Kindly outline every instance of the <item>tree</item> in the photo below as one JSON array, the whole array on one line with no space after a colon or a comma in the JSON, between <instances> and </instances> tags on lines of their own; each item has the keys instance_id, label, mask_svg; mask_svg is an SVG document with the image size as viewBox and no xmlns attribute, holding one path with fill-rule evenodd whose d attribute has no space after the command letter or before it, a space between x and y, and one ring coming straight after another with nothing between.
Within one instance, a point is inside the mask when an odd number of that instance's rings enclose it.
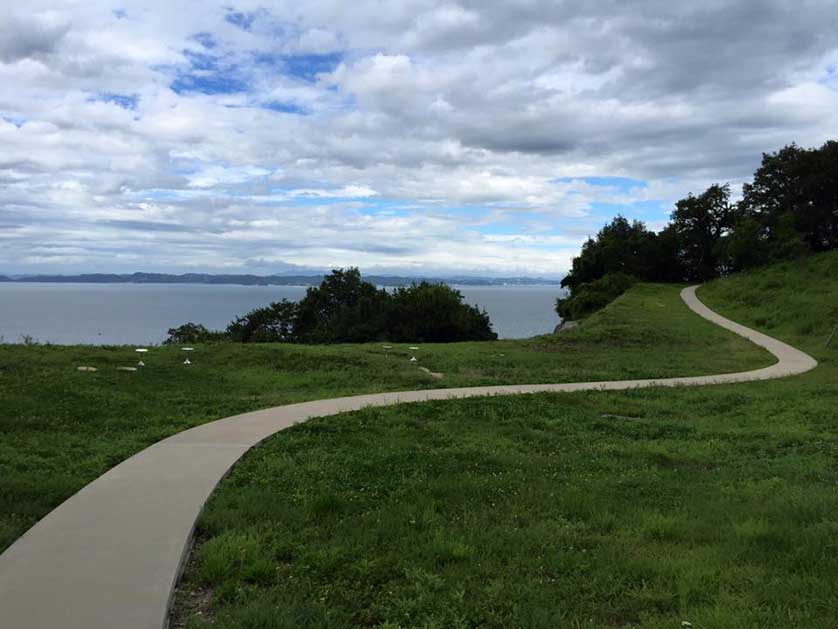
<instances>
[{"instance_id":1,"label":"tree","mask_svg":"<svg viewBox=\"0 0 838 629\"><path fill-rule=\"evenodd\" d=\"M357 268L335 270L323 279L319 287L311 287L299 304L296 320L295 335L300 342L309 343L364 342L380 339L388 319L389 297L388 293L363 280Z\"/></svg>"},{"instance_id":2,"label":"tree","mask_svg":"<svg viewBox=\"0 0 838 629\"><path fill-rule=\"evenodd\" d=\"M664 252L655 233L647 229L643 222L637 221L631 222L619 215L601 229L594 239L589 238L584 244L580 255L574 258L571 271L562 279L562 286L572 290L577 286L589 283L610 273L621 273L639 278L650 279L656 278L660 269L667 268L667 261L659 258Z\"/></svg>"},{"instance_id":3,"label":"tree","mask_svg":"<svg viewBox=\"0 0 838 629\"><path fill-rule=\"evenodd\" d=\"M838 141L829 141L819 149L810 152L809 169L802 177L802 193L803 201L796 209L795 226L811 249L817 252L838 248Z\"/></svg>"},{"instance_id":4,"label":"tree","mask_svg":"<svg viewBox=\"0 0 838 629\"><path fill-rule=\"evenodd\" d=\"M740 204L741 212L759 223L762 239L769 243L765 254L772 256L762 262L798 255L805 250L822 251L838 248L838 142L830 141L818 149L802 149L794 144L787 146L772 154L764 153L760 168L755 172L753 182L743 185L743 199Z\"/></svg>"},{"instance_id":5,"label":"tree","mask_svg":"<svg viewBox=\"0 0 838 629\"><path fill-rule=\"evenodd\" d=\"M168 330L168 337L163 344L187 344L226 340L229 338L224 332L208 330L204 325L190 322Z\"/></svg>"},{"instance_id":6,"label":"tree","mask_svg":"<svg viewBox=\"0 0 838 629\"><path fill-rule=\"evenodd\" d=\"M671 216L671 226L677 242L677 255L686 279L690 281L702 281L720 276L724 270L725 255L721 243L723 238L728 235L734 221L733 207L729 200L730 194L729 185L721 185L715 184L698 196L689 195L676 203L676 207Z\"/></svg>"},{"instance_id":7,"label":"tree","mask_svg":"<svg viewBox=\"0 0 838 629\"><path fill-rule=\"evenodd\" d=\"M494 340L498 337L492 330L490 321L486 312L463 302L463 294L445 284L422 282L408 287L400 287L392 294L392 304L387 334L389 340L397 342L449 342L471 340Z\"/></svg>"},{"instance_id":8,"label":"tree","mask_svg":"<svg viewBox=\"0 0 838 629\"><path fill-rule=\"evenodd\" d=\"M269 306L255 309L236 319L227 326L227 333L232 340L239 342L292 342L297 339L295 331L298 311L298 304L284 299L282 301L271 303Z\"/></svg>"},{"instance_id":9,"label":"tree","mask_svg":"<svg viewBox=\"0 0 838 629\"><path fill-rule=\"evenodd\" d=\"M585 284L577 285L567 297L556 299L556 312L564 320L579 320L604 307L623 293L636 282L636 278L620 272L609 274Z\"/></svg>"}]
</instances>

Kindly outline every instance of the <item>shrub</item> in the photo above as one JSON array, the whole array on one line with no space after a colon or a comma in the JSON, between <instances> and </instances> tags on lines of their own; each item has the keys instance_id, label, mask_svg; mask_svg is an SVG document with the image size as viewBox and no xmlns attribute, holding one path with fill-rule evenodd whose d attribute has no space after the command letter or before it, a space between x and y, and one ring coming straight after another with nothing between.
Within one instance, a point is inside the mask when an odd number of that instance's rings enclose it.
<instances>
[{"instance_id":1,"label":"shrub","mask_svg":"<svg viewBox=\"0 0 838 629\"><path fill-rule=\"evenodd\" d=\"M497 338L486 312L463 302L462 294L446 285L423 282L389 292L361 279L358 269L353 268L346 270L335 270L317 287L311 287L299 303L284 300L253 310L231 322L225 332L211 332L200 324L188 323L170 330L166 343L189 343L226 338L240 342L353 343L386 340L401 342L447 342L473 340L493 340Z\"/></svg>"},{"instance_id":2,"label":"shrub","mask_svg":"<svg viewBox=\"0 0 838 629\"><path fill-rule=\"evenodd\" d=\"M227 340L228 336L225 332L208 330L204 325L190 322L177 327L168 329L168 337L163 344L185 344L216 341Z\"/></svg>"},{"instance_id":3,"label":"shrub","mask_svg":"<svg viewBox=\"0 0 838 629\"><path fill-rule=\"evenodd\" d=\"M239 342L291 342L296 339L295 330L299 307L296 303L283 299L282 301L271 303L269 306L255 309L241 317L237 318L227 326L227 333L232 340Z\"/></svg>"},{"instance_id":4,"label":"shrub","mask_svg":"<svg viewBox=\"0 0 838 629\"><path fill-rule=\"evenodd\" d=\"M387 331L387 339L397 342L450 342L470 340L494 340L498 337L492 330L488 314L476 307L463 303L463 297L460 292L442 283L421 283L399 288L391 296L390 320Z\"/></svg>"},{"instance_id":5,"label":"shrub","mask_svg":"<svg viewBox=\"0 0 838 629\"><path fill-rule=\"evenodd\" d=\"M299 304L294 325L294 335L299 342L309 343L365 342L384 338L390 303L390 295L369 282L363 281L357 267L344 270L335 270L322 281L319 287L311 287Z\"/></svg>"},{"instance_id":6,"label":"shrub","mask_svg":"<svg viewBox=\"0 0 838 629\"><path fill-rule=\"evenodd\" d=\"M637 281L635 277L622 273L611 273L589 283L578 285L568 297L556 299L556 312L564 320L579 320L602 308L622 294Z\"/></svg>"}]
</instances>

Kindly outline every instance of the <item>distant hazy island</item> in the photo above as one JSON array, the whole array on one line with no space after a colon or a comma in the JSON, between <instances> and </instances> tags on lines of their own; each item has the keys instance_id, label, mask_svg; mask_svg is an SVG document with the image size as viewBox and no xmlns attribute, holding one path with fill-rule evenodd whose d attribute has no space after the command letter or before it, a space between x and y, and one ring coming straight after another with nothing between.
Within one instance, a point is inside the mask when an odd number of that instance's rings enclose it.
<instances>
[{"instance_id":1,"label":"distant hazy island","mask_svg":"<svg viewBox=\"0 0 838 629\"><path fill-rule=\"evenodd\" d=\"M78 283L123 283L146 284L212 284L306 286L318 286L324 278L324 274L300 275L270 275L264 276L248 274L203 274L199 273L179 274L149 273L136 272L129 274L32 275L0 276L0 282ZM404 276L370 275L364 277L367 281L380 286L401 286L423 281L462 285L483 286L527 285L558 285L561 279L554 279L523 277L484 277L462 276L439 278L420 276Z\"/></svg>"}]
</instances>

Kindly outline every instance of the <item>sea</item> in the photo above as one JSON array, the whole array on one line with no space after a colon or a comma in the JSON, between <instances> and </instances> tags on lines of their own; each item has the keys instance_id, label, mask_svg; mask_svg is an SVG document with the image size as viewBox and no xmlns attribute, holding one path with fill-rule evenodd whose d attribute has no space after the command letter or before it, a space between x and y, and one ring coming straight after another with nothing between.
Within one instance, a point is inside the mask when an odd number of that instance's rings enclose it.
<instances>
[{"instance_id":1,"label":"sea","mask_svg":"<svg viewBox=\"0 0 838 629\"><path fill-rule=\"evenodd\" d=\"M298 300L305 294L306 286L257 286L190 284L162 284L22 283L0 283L0 343L20 343L26 340L53 344L134 345L159 344L166 338L168 329L186 322L200 323L211 329L224 329L230 321L252 309L283 299ZM463 295L465 301L487 311L495 332L503 339L526 338L551 332L560 321L555 312L555 299L564 292L558 285L455 286Z\"/></svg>"}]
</instances>

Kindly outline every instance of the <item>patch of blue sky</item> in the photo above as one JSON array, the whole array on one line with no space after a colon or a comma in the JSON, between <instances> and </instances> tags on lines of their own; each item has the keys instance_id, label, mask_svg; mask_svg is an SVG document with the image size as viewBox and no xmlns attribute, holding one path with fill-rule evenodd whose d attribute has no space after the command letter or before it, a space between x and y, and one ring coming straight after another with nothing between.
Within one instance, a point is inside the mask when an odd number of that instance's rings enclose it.
<instances>
[{"instance_id":1,"label":"patch of blue sky","mask_svg":"<svg viewBox=\"0 0 838 629\"><path fill-rule=\"evenodd\" d=\"M93 102L97 101L115 104L120 107L127 110L136 110L140 99L139 95L135 94L130 95L113 93L101 93L96 96L89 98L89 102Z\"/></svg>"},{"instance_id":2,"label":"patch of blue sky","mask_svg":"<svg viewBox=\"0 0 838 629\"><path fill-rule=\"evenodd\" d=\"M169 86L176 93L200 92L202 94L233 94L247 91L249 86L247 75L239 65L234 64L226 65L219 56L190 50L184 50L183 55L189 62L189 69L176 68L176 76Z\"/></svg>"},{"instance_id":3,"label":"patch of blue sky","mask_svg":"<svg viewBox=\"0 0 838 629\"><path fill-rule=\"evenodd\" d=\"M184 74L175 79L170 85L171 89L179 94L193 92L197 92L209 95L218 94L231 94L247 91L247 83L243 80L228 76L222 75L206 75Z\"/></svg>"},{"instance_id":4,"label":"patch of blue sky","mask_svg":"<svg viewBox=\"0 0 838 629\"><path fill-rule=\"evenodd\" d=\"M153 189L133 190L128 190L122 193L126 198L147 201L171 201L184 198L181 190L174 189L157 188Z\"/></svg>"},{"instance_id":5,"label":"patch of blue sky","mask_svg":"<svg viewBox=\"0 0 838 629\"><path fill-rule=\"evenodd\" d=\"M197 92L205 94L228 94L248 91L248 82L240 67L236 65L222 66L218 57L207 54L184 50L183 53L191 65L187 71L179 70L176 77L170 84L170 88L178 94L192 92Z\"/></svg>"},{"instance_id":6,"label":"patch of blue sky","mask_svg":"<svg viewBox=\"0 0 838 629\"><path fill-rule=\"evenodd\" d=\"M281 113L301 115L306 115L310 112L301 106L291 102L271 101L261 105L262 108Z\"/></svg>"},{"instance_id":7,"label":"patch of blue sky","mask_svg":"<svg viewBox=\"0 0 838 629\"><path fill-rule=\"evenodd\" d=\"M632 189L639 188L646 188L649 184L645 181L632 178L608 176L592 176L588 177L563 177L552 180L558 183L571 183L577 181L585 183L592 186L612 188L622 192L627 192Z\"/></svg>"},{"instance_id":8,"label":"patch of blue sky","mask_svg":"<svg viewBox=\"0 0 838 629\"><path fill-rule=\"evenodd\" d=\"M18 128L22 127L28 120L22 116L16 114L6 113L0 113L0 119L1 119L13 125Z\"/></svg>"},{"instance_id":9,"label":"patch of blue sky","mask_svg":"<svg viewBox=\"0 0 838 629\"><path fill-rule=\"evenodd\" d=\"M447 216L454 216L466 221L477 221L485 219L491 215L491 210L484 206L464 205L450 205L426 204L424 211L436 213L443 213Z\"/></svg>"},{"instance_id":10,"label":"patch of blue sky","mask_svg":"<svg viewBox=\"0 0 838 629\"><path fill-rule=\"evenodd\" d=\"M217 47L217 42L212 34L205 32L198 32L191 36L190 40L191 39L202 45L205 48L209 49L213 49Z\"/></svg>"},{"instance_id":11,"label":"patch of blue sky","mask_svg":"<svg viewBox=\"0 0 838 629\"><path fill-rule=\"evenodd\" d=\"M838 90L838 65L829 65L826 69L823 76L817 81L820 83L833 90Z\"/></svg>"},{"instance_id":12,"label":"patch of blue sky","mask_svg":"<svg viewBox=\"0 0 838 629\"><path fill-rule=\"evenodd\" d=\"M366 216L408 216L416 211L416 207L404 200L398 200L382 198L366 198L355 200L360 204L356 211Z\"/></svg>"},{"instance_id":13,"label":"patch of blue sky","mask_svg":"<svg viewBox=\"0 0 838 629\"><path fill-rule=\"evenodd\" d=\"M257 64L269 66L282 74L308 82L314 82L318 74L332 72L343 59L343 54L338 52L325 54L304 54L294 55L263 53L254 56L254 60Z\"/></svg>"},{"instance_id":14,"label":"patch of blue sky","mask_svg":"<svg viewBox=\"0 0 838 629\"><path fill-rule=\"evenodd\" d=\"M520 234L522 231L522 226L516 223L505 221L501 222L491 222L483 225L479 225L474 228L477 232L486 235L511 235Z\"/></svg>"},{"instance_id":15,"label":"patch of blue sky","mask_svg":"<svg viewBox=\"0 0 838 629\"><path fill-rule=\"evenodd\" d=\"M196 52L189 50L183 50L182 53L187 60L189 61L191 70L198 71L218 71L220 68L218 57L214 55Z\"/></svg>"},{"instance_id":16,"label":"patch of blue sky","mask_svg":"<svg viewBox=\"0 0 838 629\"><path fill-rule=\"evenodd\" d=\"M259 15L259 12L242 12L229 9L227 13L224 17L225 21L246 31L250 31L253 24Z\"/></svg>"}]
</instances>

